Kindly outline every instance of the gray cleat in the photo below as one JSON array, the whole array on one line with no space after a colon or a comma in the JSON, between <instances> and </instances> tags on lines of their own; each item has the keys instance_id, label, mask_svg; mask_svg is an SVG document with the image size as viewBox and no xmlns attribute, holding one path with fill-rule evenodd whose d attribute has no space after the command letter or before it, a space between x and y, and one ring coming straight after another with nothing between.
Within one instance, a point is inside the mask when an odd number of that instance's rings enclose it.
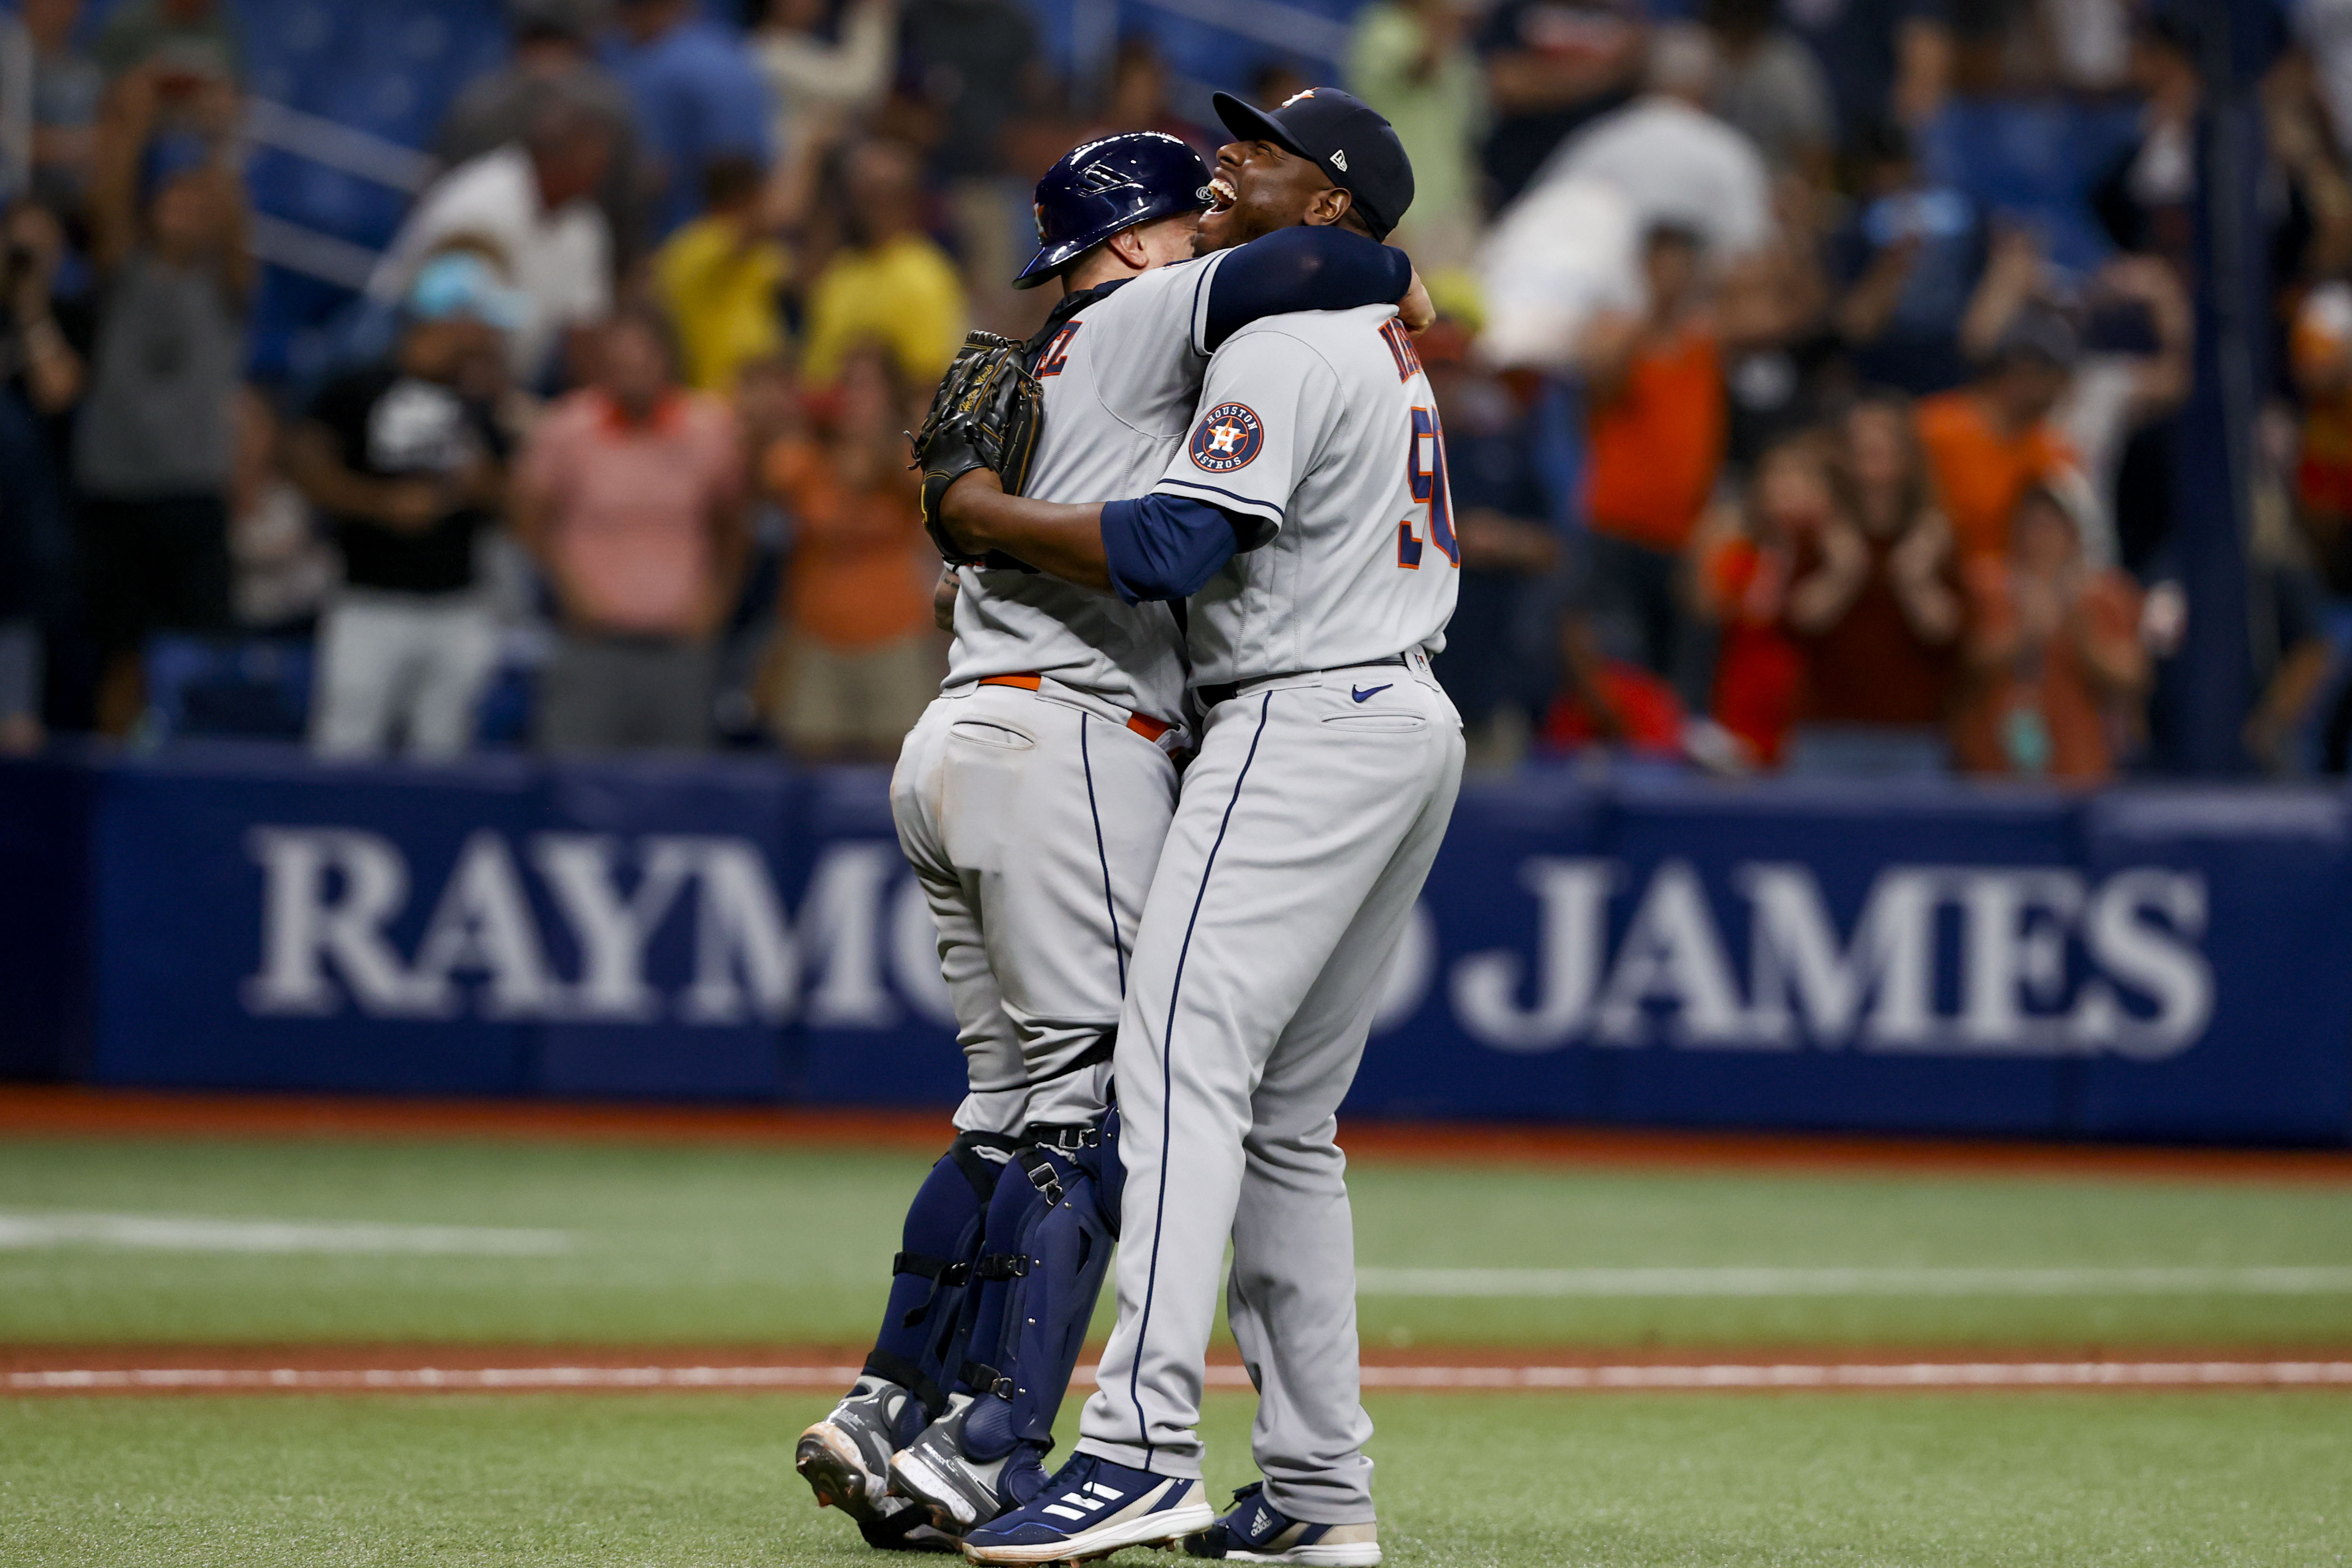
<instances>
[{"instance_id":1,"label":"gray cleat","mask_svg":"<svg viewBox=\"0 0 2352 1568\"><path fill-rule=\"evenodd\" d=\"M1010 1406L1000 1397L954 1395L947 1414L892 1458L893 1490L925 1506L938 1527L960 1535L1028 1500L1045 1484L1044 1447L1014 1438L1009 1425Z\"/></svg>"},{"instance_id":2,"label":"gray cleat","mask_svg":"<svg viewBox=\"0 0 2352 1568\"><path fill-rule=\"evenodd\" d=\"M910 1396L908 1390L874 1375L862 1376L829 1416L805 1430L796 1447L794 1468L811 1487L820 1506L838 1508L861 1524L880 1523L899 1511L889 1508L889 1467L899 1423Z\"/></svg>"},{"instance_id":3,"label":"gray cleat","mask_svg":"<svg viewBox=\"0 0 2352 1568\"><path fill-rule=\"evenodd\" d=\"M928 1508L935 1525L959 1535L995 1517L1003 1508L998 1483L1010 1455L983 1460L972 1458L965 1449L962 1428L974 1403L973 1396L951 1395L949 1412L889 1460L893 1490Z\"/></svg>"}]
</instances>

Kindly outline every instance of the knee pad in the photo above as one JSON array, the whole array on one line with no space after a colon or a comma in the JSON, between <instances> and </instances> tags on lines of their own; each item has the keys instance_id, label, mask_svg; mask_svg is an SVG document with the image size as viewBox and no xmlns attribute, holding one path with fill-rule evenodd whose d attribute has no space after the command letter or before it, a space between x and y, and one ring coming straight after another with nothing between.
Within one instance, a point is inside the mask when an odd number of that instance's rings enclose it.
<instances>
[{"instance_id":1,"label":"knee pad","mask_svg":"<svg viewBox=\"0 0 2352 1568\"><path fill-rule=\"evenodd\" d=\"M935 1419L947 1408L948 1392L964 1362L973 1270L985 1239L987 1213L1016 1141L1004 1135L969 1133L960 1135L932 1168L908 1208L882 1326L863 1370L909 1389L925 1419Z\"/></svg>"},{"instance_id":2,"label":"knee pad","mask_svg":"<svg viewBox=\"0 0 2352 1568\"><path fill-rule=\"evenodd\" d=\"M1108 1272L1117 1231L1116 1194L1119 1186L1115 1121L1100 1128L1031 1128L1033 1141L1021 1146L991 1208L989 1236L974 1270L982 1295L961 1384L976 1400L965 1426L965 1444L976 1458L995 1458L1020 1442L1045 1448Z\"/></svg>"}]
</instances>

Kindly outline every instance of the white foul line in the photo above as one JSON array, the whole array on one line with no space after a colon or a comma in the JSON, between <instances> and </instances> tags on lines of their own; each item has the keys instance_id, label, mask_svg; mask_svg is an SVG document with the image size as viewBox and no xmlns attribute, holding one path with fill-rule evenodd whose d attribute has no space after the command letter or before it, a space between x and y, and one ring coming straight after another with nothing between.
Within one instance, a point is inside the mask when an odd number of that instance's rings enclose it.
<instances>
[{"instance_id":1,"label":"white foul line","mask_svg":"<svg viewBox=\"0 0 2352 1568\"><path fill-rule=\"evenodd\" d=\"M1365 1388L1386 1391L1603 1391L1885 1390L2080 1388L2352 1387L2352 1361L2112 1362L1549 1365L1370 1365L1361 1370ZM58 1369L7 1373L5 1385L9 1393L145 1392L523 1392L528 1391L844 1389L860 1374L857 1366L551 1366L508 1368L244 1368ZM1211 1387L1248 1388L1244 1369L1220 1364L1208 1368ZM1092 1383L1097 1368L1080 1367L1076 1382Z\"/></svg>"},{"instance_id":2,"label":"white foul line","mask_svg":"<svg viewBox=\"0 0 2352 1568\"><path fill-rule=\"evenodd\" d=\"M1671 1390L2033 1388L2040 1387L2178 1387L2352 1386L2352 1362L2081 1362L2075 1363L1649 1364L1580 1366L1368 1366L1361 1369L1364 1387L1384 1389Z\"/></svg>"},{"instance_id":3,"label":"white foul line","mask_svg":"<svg viewBox=\"0 0 2352 1568\"><path fill-rule=\"evenodd\" d=\"M113 1213L0 1211L0 1251L76 1247L227 1253L438 1254L507 1256L543 1256L570 1250L573 1239L562 1230L422 1225L250 1219Z\"/></svg>"},{"instance_id":4,"label":"white foul line","mask_svg":"<svg viewBox=\"0 0 2352 1568\"><path fill-rule=\"evenodd\" d=\"M1729 1267L1536 1269L1363 1268L1358 1271L1359 1294L1423 1297L1693 1297L2211 1294L2291 1295L2352 1293L2352 1267L2253 1266L2173 1266L2061 1268L1843 1267Z\"/></svg>"}]
</instances>

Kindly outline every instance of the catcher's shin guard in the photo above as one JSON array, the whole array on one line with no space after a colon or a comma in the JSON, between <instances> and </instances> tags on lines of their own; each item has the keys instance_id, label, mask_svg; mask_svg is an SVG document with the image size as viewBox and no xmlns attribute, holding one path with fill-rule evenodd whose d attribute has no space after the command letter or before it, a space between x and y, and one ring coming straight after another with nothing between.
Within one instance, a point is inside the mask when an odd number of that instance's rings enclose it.
<instances>
[{"instance_id":1,"label":"catcher's shin guard","mask_svg":"<svg viewBox=\"0 0 2352 1568\"><path fill-rule=\"evenodd\" d=\"M1016 1140L995 1134L967 1133L959 1136L928 1176L908 1212L882 1326L863 1370L909 1390L914 1396L910 1429L899 1435L901 1443L946 1410L949 1392L967 1357L974 1266L982 1252L988 1211Z\"/></svg>"},{"instance_id":2,"label":"catcher's shin guard","mask_svg":"<svg viewBox=\"0 0 2352 1568\"><path fill-rule=\"evenodd\" d=\"M1107 1274L1116 1238L1121 1169L1117 1154L1117 1113L1113 1111L1099 1129L1057 1129L1065 1142L1031 1144L1015 1155L1034 1186L1042 1167L1052 1171L1062 1191L1057 1202L1048 1183L1040 1194L1048 1200L1034 1213L1022 1245L1028 1270L1013 1281L998 1344L1009 1365L992 1391L1001 1394L1009 1377L1012 1435L1021 1441L1047 1446Z\"/></svg>"},{"instance_id":3,"label":"catcher's shin guard","mask_svg":"<svg viewBox=\"0 0 2352 1568\"><path fill-rule=\"evenodd\" d=\"M935 1524L952 1534L966 1531L1032 1500L1046 1480L1043 1459L1110 1260L1119 1183L1115 1113L1102 1125L1032 1125L991 1206L988 1242L974 1267L970 1360L965 1364L947 1416L935 1423L891 1459L893 1490L924 1504Z\"/></svg>"},{"instance_id":4,"label":"catcher's shin guard","mask_svg":"<svg viewBox=\"0 0 2352 1568\"><path fill-rule=\"evenodd\" d=\"M1051 1445L1053 1428L1108 1271L1116 1235L1122 1173L1117 1152L1118 1116L1114 1108L1100 1125L1032 1126L991 1207L988 1239L973 1269L980 1283L969 1350L958 1385L975 1398L962 1423L962 1443L971 1457L985 1462L1026 1444L1041 1456ZM1000 1483L1006 1502L1026 1501L1024 1479L1009 1468Z\"/></svg>"}]
</instances>

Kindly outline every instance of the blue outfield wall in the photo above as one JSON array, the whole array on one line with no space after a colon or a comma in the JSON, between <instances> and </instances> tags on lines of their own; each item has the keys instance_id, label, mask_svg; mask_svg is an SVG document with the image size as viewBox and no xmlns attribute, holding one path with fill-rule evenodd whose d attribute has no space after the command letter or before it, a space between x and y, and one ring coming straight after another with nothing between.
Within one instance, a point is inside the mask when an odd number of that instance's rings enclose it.
<instances>
[{"instance_id":1,"label":"blue outfield wall","mask_svg":"<svg viewBox=\"0 0 2352 1568\"><path fill-rule=\"evenodd\" d=\"M1469 788L1387 989L1350 1109L1387 1115L2065 1136L2342 1143L2352 1130L2352 799L2312 790L2128 789L2095 795L1594 780L1557 770ZM292 752L233 748L113 762L40 761L0 768L0 1073L55 1072L101 1083L502 1095L701 1097L869 1105L948 1105L961 1077L926 908L895 846L880 770L793 770L767 761L320 769Z\"/></svg>"}]
</instances>

